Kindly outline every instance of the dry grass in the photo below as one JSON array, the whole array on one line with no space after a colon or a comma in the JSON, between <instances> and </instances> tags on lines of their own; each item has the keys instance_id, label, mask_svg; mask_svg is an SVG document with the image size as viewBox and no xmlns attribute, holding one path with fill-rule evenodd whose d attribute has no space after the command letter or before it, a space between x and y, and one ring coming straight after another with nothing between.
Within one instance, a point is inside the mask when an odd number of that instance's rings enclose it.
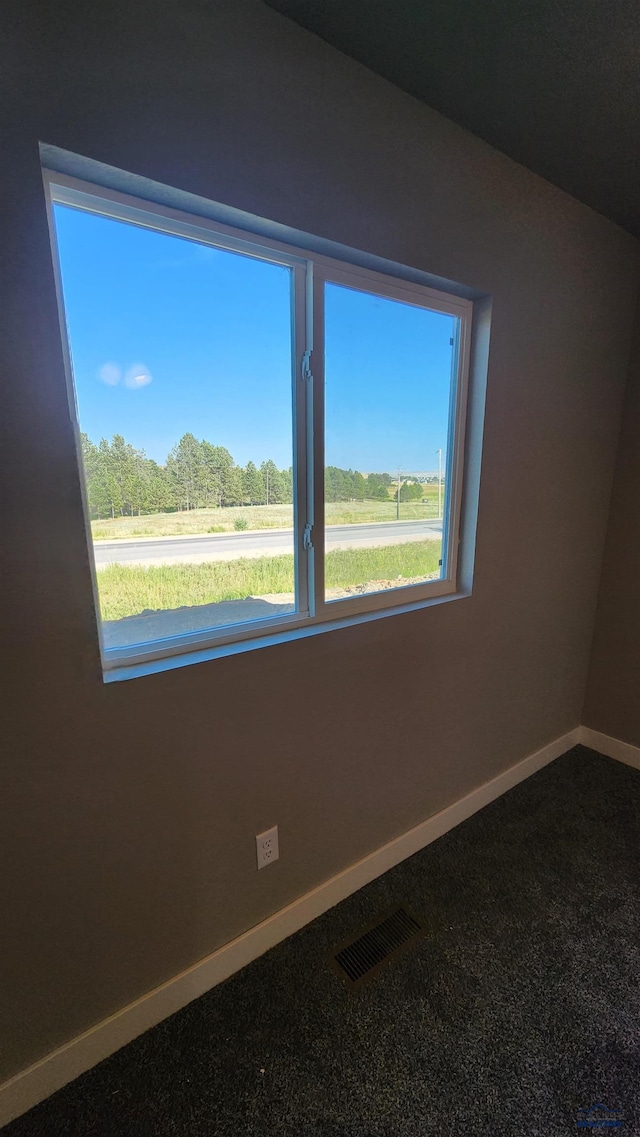
<instances>
[{"instance_id":1,"label":"dry grass","mask_svg":"<svg viewBox=\"0 0 640 1137\"><path fill-rule=\"evenodd\" d=\"M237 520L246 521L248 530L278 528L291 528L293 524L292 505L270 505L208 509L133 517L122 517L92 522L93 540L133 539L139 537L156 537L231 532L235 530ZM396 519L396 503L391 501L371 502L326 503L326 521L328 525L350 524L391 521ZM423 486L427 503L400 503L400 516L402 520L415 520L437 517L437 486Z\"/></svg>"}]
</instances>

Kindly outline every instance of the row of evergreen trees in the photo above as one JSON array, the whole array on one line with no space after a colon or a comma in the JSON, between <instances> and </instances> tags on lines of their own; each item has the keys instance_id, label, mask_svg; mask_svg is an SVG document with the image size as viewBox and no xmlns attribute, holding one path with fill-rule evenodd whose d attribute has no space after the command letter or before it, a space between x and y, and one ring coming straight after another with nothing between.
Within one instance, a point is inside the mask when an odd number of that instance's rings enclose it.
<instances>
[{"instance_id":1,"label":"row of evergreen trees","mask_svg":"<svg viewBox=\"0 0 640 1137\"><path fill-rule=\"evenodd\" d=\"M103 438L97 446L86 434L82 434L82 448L91 518L102 518L217 507L292 503L292 468L279 470L272 460L265 461L258 467L250 460L245 467L238 466L228 450L186 433L169 453L165 465L159 465L116 433L110 442ZM356 471L330 466L325 470L325 492L328 501L371 500L389 500L389 487L395 483L388 473L364 475ZM422 487L405 483L401 487L401 500L422 496Z\"/></svg>"}]
</instances>

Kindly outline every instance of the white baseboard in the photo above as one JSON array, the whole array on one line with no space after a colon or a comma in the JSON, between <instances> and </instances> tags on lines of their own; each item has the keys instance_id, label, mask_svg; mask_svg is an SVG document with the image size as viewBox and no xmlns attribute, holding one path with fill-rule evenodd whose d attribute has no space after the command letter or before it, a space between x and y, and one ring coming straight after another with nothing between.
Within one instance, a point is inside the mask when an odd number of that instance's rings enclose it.
<instances>
[{"instance_id":1,"label":"white baseboard","mask_svg":"<svg viewBox=\"0 0 640 1137\"><path fill-rule=\"evenodd\" d=\"M353 893L441 836L561 755L581 740L579 726L555 740L420 824L376 850L205 958L38 1061L0 1086L0 1127L20 1115L141 1034L207 991Z\"/></svg>"},{"instance_id":2,"label":"white baseboard","mask_svg":"<svg viewBox=\"0 0 640 1137\"><path fill-rule=\"evenodd\" d=\"M579 729L579 742L584 745L605 755L640 770L640 748L582 725Z\"/></svg>"}]
</instances>

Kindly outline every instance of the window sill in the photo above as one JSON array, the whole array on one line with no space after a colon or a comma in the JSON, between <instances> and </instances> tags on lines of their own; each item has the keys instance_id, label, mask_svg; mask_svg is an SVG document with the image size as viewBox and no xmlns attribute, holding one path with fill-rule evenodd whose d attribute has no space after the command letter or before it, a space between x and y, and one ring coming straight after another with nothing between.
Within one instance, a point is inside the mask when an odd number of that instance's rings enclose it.
<instances>
[{"instance_id":1,"label":"window sill","mask_svg":"<svg viewBox=\"0 0 640 1137\"><path fill-rule=\"evenodd\" d=\"M103 673L104 683L118 682L158 673L302 639L368 622L411 612L468 597L470 591L459 590L419 600L388 608L350 614L331 620L284 628L249 639L208 646L169 656L113 666Z\"/></svg>"}]
</instances>

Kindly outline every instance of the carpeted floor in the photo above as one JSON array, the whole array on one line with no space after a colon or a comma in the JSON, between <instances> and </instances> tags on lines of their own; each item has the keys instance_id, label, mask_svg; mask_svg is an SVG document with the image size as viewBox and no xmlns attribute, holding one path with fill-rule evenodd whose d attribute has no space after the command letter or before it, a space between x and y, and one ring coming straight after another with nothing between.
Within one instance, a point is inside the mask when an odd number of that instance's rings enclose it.
<instances>
[{"instance_id":1,"label":"carpeted floor","mask_svg":"<svg viewBox=\"0 0 640 1137\"><path fill-rule=\"evenodd\" d=\"M578 1111L599 1103L619 1112L622 1134L640 1134L640 773L579 746L433 844L353 896L247 968L125 1048L2 1131L2 1137L317 1137L383 1137L568 1135L577 1132ZM327 951L387 907L404 902L427 919L433 931L353 996L326 963Z\"/></svg>"}]
</instances>

